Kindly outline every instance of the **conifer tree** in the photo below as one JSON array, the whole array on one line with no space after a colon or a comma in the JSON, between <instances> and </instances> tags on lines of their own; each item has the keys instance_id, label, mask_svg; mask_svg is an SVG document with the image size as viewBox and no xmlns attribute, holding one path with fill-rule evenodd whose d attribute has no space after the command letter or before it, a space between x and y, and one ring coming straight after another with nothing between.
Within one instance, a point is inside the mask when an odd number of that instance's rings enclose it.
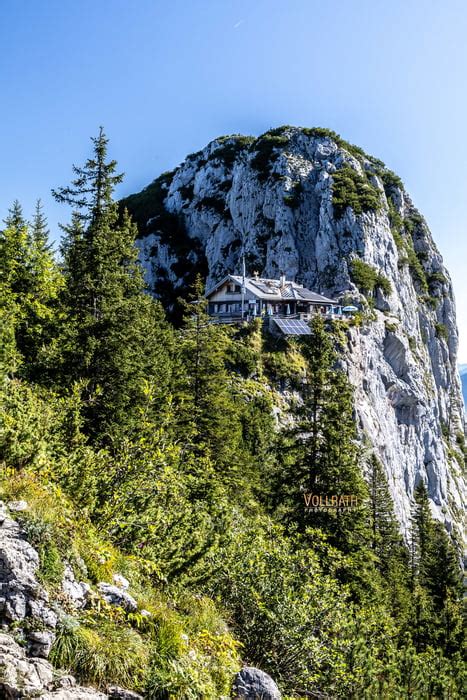
<instances>
[{"instance_id":1,"label":"conifer tree","mask_svg":"<svg viewBox=\"0 0 467 700\"><path fill-rule=\"evenodd\" d=\"M27 227L27 222L24 217L22 205L20 204L19 200L15 199L12 205L8 210L7 216L4 222L6 228L11 228L22 229Z\"/></svg>"},{"instance_id":2,"label":"conifer tree","mask_svg":"<svg viewBox=\"0 0 467 700\"><path fill-rule=\"evenodd\" d=\"M211 324L207 312L207 303L204 297L202 280L198 275L190 300L182 303L184 307L184 325L179 334L180 338L179 351L183 369L178 393L179 411L179 424L186 442L201 451L208 450L209 454L218 468L227 467L234 473L241 462L241 426L239 418L239 407L233 395L233 384L226 367L230 338L225 328Z\"/></svg>"},{"instance_id":3,"label":"conifer tree","mask_svg":"<svg viewBox=\"0 0 467 700\"><path fill-rule=\"evenodd\" d=\"M48 226L47 219L43 211L43 206L41 201L39 198L36 202L35 210L31 224L31 236L37 248L41 250L50 250L51 246L49 242L49 238L50 232Z\"/></svg>"},{"instance_id":4,"label":"conifer tree","mask_svg":"<svg viewBox=\"0 0 467 700\"><path fill-rule=\"evenodd\" d=\"M116 162L107 158L108 140L101 128L97 137L92 139L93 154L82 167L73 166L74 178L70 185L53 191L56 200L73 207L71 223L63 227L64 235L61 248L64 262L65 289L63 299L66 320L57 348L56 358L61 382L66 386L77 381L85 382L83 392L85 429L89 435L108 442L120 432L132 427L145 400L146 383L158 389L161 407L168 395L170 334L164 320L160 305L146 294L141 271L137 263L137 251L134 244L137 232L126 210L120 219L117 204L113 199L114 187L122 181L122 175L116 173Z\"/></svg>"},{"instance_id":5,"label":"conifer tree","mask_svg":"<svg viewBox=\"0 0 467 700\"><path fill-rule=\"evenodd\" d=\"M5 294L9 296L10 303L15 310L15 344L17 351L17 359L21 356L21 375L33 379L39 379L39 356L43 349L50 341L53 336L53 329L57 320L57 299L61 284L61 276L47 241L46 235L36 239L30 232L22 213L21 205L16 200L5 221L9 224L0 234L0 282L4 287Z\"/></svg>"},{"instance_id":6,"label":"conifer tree","mask_svg":"<svg viewBox=\"0 0 467 700\"><path fill-rule=\"evenodd\" d=\"M414 543L412 567L418 581L423 587L426 583L431 555L430 548L433 537L433 520L431 514L427 489L423 481L420 481L416 487L414 492L415 508L413 517L412 538Z\"/></svg>"},{"instance_id":7,"label":"conifer tree","mask_svg":"<svg viewBox=\"0 0 467 700\"><path fill-rule=\"evenodd\" d=\"M380 569L384 573L388 571L391 560L395 558L407 561L407 551L404 546L398 527L394 512L394 508L385 473L380 462L376 456L372 455L370 461L370 465L368 477L370 526L371 530L371 546L377 557Z\"/></svg>"},{"instance_id":8,"label":"conifer tree","mask_svg":"<svg viewBox=\"0 0 467 700\"><path fill-rule=\"evenodd\" d=\"M304 337L302 350L307 364L307 379L302 391L303 403L297 407L297 423L290 436L291 440L290 450L282 477L284 498L282 509L303 529L310 525L322 528L330 537L330 541L345 552L361 547L368 537L364 503L367 491L358 461L359 453L356 440L356 429L353 412L352 391L347 379L343 372L334 368L337 357L330 333L326 330L323 319L318 316L311 323L311 335ZM304 496L306 492L327 497L342 495L356 500L357 507L343 510L330 508L314 511L310 514L305 510Z\"/></svg>"},{"instance_id":9,"label":"conifer tree","mask_svg":"<svg viewBox=\"0 0 467 700\"><path fill-rule=\"evenodd\" d=\"M21 361L16 347L16 331L18 310L16 301L7 284L0 282L0 382L7 377L15 374Z\"/></svg>"}]
</instances>

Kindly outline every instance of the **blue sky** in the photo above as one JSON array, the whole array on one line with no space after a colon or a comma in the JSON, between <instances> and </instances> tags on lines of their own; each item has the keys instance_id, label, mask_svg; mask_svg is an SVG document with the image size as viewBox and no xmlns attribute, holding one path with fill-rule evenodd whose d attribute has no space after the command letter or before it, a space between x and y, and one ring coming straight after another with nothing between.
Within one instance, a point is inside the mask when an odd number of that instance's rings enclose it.
<instances>
[{"instance_id":1,"label":"blue sky","mask_svg":"<svg viewBox=\"0 0 467 700\"><path fill-rule=\"evenodd\" d=\"M467 3L456 0L327 0L93 0L0 0L0 93L2 97L2 127L0 131L0 217L16 197L30 214L37 196L43 200L54 234L59 220L65 221L68 214L51 200L50 188L69 183L72 162L81 163L89 152L89 138L103 124L111 140L111 152L127 175L117 194L122 196L137 190L218 135L229 133L259 134L270 127L285 124L329 127L384 161L402 177L414 201L426 217L454 281L461 338L460 360L467 363L467 167L467 41Z\"/></svg>"}]
</instances>

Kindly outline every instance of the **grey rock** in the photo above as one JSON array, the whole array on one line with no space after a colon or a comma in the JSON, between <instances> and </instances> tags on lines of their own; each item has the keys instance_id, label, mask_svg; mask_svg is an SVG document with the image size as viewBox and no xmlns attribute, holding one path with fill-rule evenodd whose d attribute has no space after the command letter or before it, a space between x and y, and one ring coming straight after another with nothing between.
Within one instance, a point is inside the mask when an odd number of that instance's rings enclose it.
<instances>
[{"instance_id":1,"label":"grey rock","mask_svg":"<svg viewBox=\"0 0 467 700\"><path fill-rule=\"evenodd\" d=\"M97 587L103 598L110 604L122 607L129 611L134 611L138 608L137 603L131 595L117 586L103 582L99 582Z\"/></svg>"},{"instance_id":2,"label":"grey rock","mask_svg":"<svg viewBox=\"0 0 467 700\"><path fill-rule=\"evenodd\" d=\"M78 582L70 565L66 564L64 568L64 573L62 581L62 590L64 594L73 607L80 609L86 607L91 594L90 586L84 582Z\"/></svg>"},{"instance_id":3,"label":"grey rock","mask_svg":"<svg viewBox=\"0 0 467 700\"><path fill-rule=\"evenodd\" d=\"M18 645L11 635L0 633L0 699L5 700L20 700L28 698L35 698L39 700L110 700L111 695L89 688L76 686L76 680L71 676L64 676L57 678L57 673L48 661L42 658L32 657L27 656L24 649ZM117 698L132 700L138 700L141 696L122 689L118 689L122 694Z\"/></svg>"},{"instance_id":4,"label":"grey rock","mask_svg":"<svg viewBox=\"0 0 467 700\"><path fill-rule=\"evenodd\" d=\"M118 573L117 573L113 575L113 583L124 590L126 590L129 588L130 584L128 580L125 577Z\"/></svg>"},{"instance_id":5,"label":"grey rock","mask_svg":"<svg viewBox=\"0 0 467 700\"><path fill-rule=\"evenodd\" d=\"M0 678L0 696L6 700L13 700L34 695L38 697L41 691L52 686L53 676L52 666L46 661L42 659L28 659L24 651L13 639L10 635L0 634L0 667L2 671Z\"/></svg>"},{"instance_id":6,"label":"grey rock","mask_svg":"<svg viewBox=\"0 0 467 700\"><path fill-rule=\"evenodd\" d=\"M23 500L18 500L20 501L11 501L7 503L7 506L10 511L20 512L28 509L28 504L27 502Z\"/></svg>"},{"instance_id":7,"label":"grey rock","mask_svg":"<svg viewBox=\"0 0 467 700\"><path fill-rule=\"evenodd\" d=\"M76 688L60 689L44 693L39 696L39 700L108 700L108 695L91 688L74 687Z\"/></svg>"},{"instance_id":8,"label":"grey rock","mask_svg":"<svg viewBox=\"0 0 467 700\"><path fill-rule=\"evenodd\" d=\"M108 694L109 700L143 700L143 696L135 692L126 690L118 686L109 686L107 690Z\"/></svg>"},{"instance_id":9,"label":"grey rock","mask_svg":"<svg viewBox=\"0 0 467 700\"><path fill-rule=\"evenodd\" d=\"M76 686L76 680L74 676L70 675L65 675L58 678L55 682L55 689L63 689L72 688Z\"/></svg>"},{"instance_id":10,"label":"grey rock","mask_svg":"<svg viewBox=\"0 0 467 700\"><path fill-rule=\"evenodd\" d=\"M24 539L24 535L18 523L5 515L0 532L0 624L4 627L11 623L30 618L44 628L51 630L55 628L57 621L57 614L50 608L47 592L38 584L37 575L39 564L39 557L37 551Z\"/></svg>"},{"instance_id":11,"label":"grey rock","mask_svg":"<svg viewBox=\"0 0 467 700\"><path fill-rule=\"evenodd\" d=\"M233 684L232 693L233 700L281 700L281 694L276 684L270 676L261 670L254 667L244 667L240 672L236 674Z\"/></svg>"},{"instance_id":12,"label":"grey rock","mask_svg":"<svg viewBox=\"0 0 467 700\"><path fill-rule=\"evenodd\" d=\"M51 649L56 635L50 631L33 631L28 636L29 645L28 652L30 656L44 658L48 658Z\"/></svg>"}]
</instances>

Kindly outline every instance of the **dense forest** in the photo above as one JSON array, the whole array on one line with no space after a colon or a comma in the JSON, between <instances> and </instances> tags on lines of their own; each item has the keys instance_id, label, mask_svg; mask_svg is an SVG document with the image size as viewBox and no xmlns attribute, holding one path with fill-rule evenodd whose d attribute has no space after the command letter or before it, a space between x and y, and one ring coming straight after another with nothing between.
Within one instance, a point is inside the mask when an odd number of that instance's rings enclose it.
<instances>
[{"instance_id":1,"label":"dense forest","mask_svg":"<svg viewBox=\"0 0 467 700\"><path fill-rule=\"evenodd\" d=\"M39 551L41 580L53 597L59 593L65 562L92 586L118 572L130 580L138 612L107 606L96 599L82 612L71 611L61 617L50 658L56 667L71 671L83 683L105 688L110 681L143 693L150 699L217 699L229 696L233 676L244 661L269 673L289 698L462 698L465 686L462 579L458 553L442 525L431 517L427 491L422 481L417 487L409 542L402 540L382 466L358 435L354 421L352 388L337 361L347 342L344 324L313 320L310 337L275 339L264 331L260 321L238 328L209 324L201 277L187 299L173 300L182 310L183 322L172 325L160 303L147 294L137 258L135 225L113 196L122 177L108 154L107 138L101 129L88 162L73 169L72 184L53 191L56 199L72 208L71 220L64 225L59 256L51 248L47 222L39 203L30 223L18 202L13 203L0 234L0 457L2 498L26 500L29 508L18 515L30 541ZM355 495L359 506L346 509L308 510L303 497L307 492Z\"/></svg>"}]
</instances>

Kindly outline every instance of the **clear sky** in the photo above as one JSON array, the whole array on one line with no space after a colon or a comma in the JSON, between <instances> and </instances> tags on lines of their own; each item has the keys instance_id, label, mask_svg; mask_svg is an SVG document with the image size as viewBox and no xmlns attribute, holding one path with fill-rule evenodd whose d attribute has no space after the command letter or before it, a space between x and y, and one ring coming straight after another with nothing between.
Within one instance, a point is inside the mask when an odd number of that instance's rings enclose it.
<instances>
[{"instance_id":1,"label":"clear sky","mask_svg":"<svg viewBox=\"0 0 467 700\"><path fill-rule=\"evenodd\" d=\"M50 188L69 183L72 163L81 163L89 153L89 138L103 124L111 141L111 153L127 176L117 195L135 192L217 136L228 133L258 134L280 124L329 127L379 158L401 176L416 205L426 217L454 281L461 338L460 361L467 362L467 87L467 3L463 0L187 0L0 0L0 84L2 127L0 131L0 218L17 197L29 215L38 196L43 200L53 233L57 236L57 222L68 217L51 199Z\"/></svg>"}]
</instances>

